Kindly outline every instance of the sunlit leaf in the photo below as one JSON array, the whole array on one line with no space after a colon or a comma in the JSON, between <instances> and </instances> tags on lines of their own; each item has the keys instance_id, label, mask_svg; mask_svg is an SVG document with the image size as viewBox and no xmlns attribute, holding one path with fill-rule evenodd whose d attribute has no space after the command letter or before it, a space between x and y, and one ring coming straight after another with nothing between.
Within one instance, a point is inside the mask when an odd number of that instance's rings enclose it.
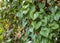
<instances>
[{"instance_id":1,"label":"sunlit leaf","mask_svg":"<svg viewBox=\"0 0 60 43\"><path fill-rule=\"evenodd\" d=\"M0 34L4 32L4 28L2 27L0 27Z\"/></svg>"}]
</instances>

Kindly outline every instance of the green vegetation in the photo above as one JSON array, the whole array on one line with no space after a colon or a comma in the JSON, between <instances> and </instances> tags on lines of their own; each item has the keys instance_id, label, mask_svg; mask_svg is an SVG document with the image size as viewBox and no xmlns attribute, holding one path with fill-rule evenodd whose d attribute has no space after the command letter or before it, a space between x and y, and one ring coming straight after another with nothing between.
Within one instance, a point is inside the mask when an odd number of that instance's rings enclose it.
<instances>
[{"instance_id":1,"label":"green vegetation","mask_svg":"<svg viewBox=\"0 0 60 43\"><path fill-rule=\"evenodd\" d=\"M59 40L60 40L58 36L59 35L60 35L59 31L60 33L60 1L58 0L1 0L0 3L0 43L60 43Z\"/></svg>"}]
</instances>

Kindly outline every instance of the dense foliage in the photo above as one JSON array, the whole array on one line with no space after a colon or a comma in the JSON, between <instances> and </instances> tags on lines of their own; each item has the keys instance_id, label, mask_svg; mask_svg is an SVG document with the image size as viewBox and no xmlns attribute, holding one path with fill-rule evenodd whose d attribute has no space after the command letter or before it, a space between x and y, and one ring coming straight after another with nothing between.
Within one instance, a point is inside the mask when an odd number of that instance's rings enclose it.
<instances>
[{"instance_id":1,"label":"dense foliage","mask_svg":"<svg viewBox=\"0 0 60 43\"><path fill-rule=\"evenodd\" d=\"M59 41L60 39L58 38L60 38L59 34L60 35L59 31L60 33L60 1L58 0L1 0L0 3L0 43L57 43L55 42L60 43Z\"/></svg>"}]
</instances>

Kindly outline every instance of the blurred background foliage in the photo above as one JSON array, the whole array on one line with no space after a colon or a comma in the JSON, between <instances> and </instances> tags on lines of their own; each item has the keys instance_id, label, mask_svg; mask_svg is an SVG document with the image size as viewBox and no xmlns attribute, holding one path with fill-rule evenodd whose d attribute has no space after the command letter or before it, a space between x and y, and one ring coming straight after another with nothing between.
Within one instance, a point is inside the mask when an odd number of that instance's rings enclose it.
<instances>
[{"instance_id":1,"label":"blurred background foliage","mask_svg":"<svg viewBox=\"0 0 60 43\"><path fill-rule=\"evenodd\" d=\"M0 0L0 43L60 43L60 0Z\"/></svg>"}]
</instances>

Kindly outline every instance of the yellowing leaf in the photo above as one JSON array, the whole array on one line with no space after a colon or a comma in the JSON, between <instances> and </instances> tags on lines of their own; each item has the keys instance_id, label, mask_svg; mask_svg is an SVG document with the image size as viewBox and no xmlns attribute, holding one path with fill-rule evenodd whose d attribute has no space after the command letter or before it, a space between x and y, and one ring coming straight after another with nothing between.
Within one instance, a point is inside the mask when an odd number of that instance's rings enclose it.
<instances>
[{"instance_id":1,"label":"yellowing leaf","mask_svg":"<svg viewBox=\"0 0 60 43\"><path fill-rule=\"evenodd\" d=\"M4 28L2 27L0 27L0 35L4 30Z\"/></svg>"}]
</instances>

